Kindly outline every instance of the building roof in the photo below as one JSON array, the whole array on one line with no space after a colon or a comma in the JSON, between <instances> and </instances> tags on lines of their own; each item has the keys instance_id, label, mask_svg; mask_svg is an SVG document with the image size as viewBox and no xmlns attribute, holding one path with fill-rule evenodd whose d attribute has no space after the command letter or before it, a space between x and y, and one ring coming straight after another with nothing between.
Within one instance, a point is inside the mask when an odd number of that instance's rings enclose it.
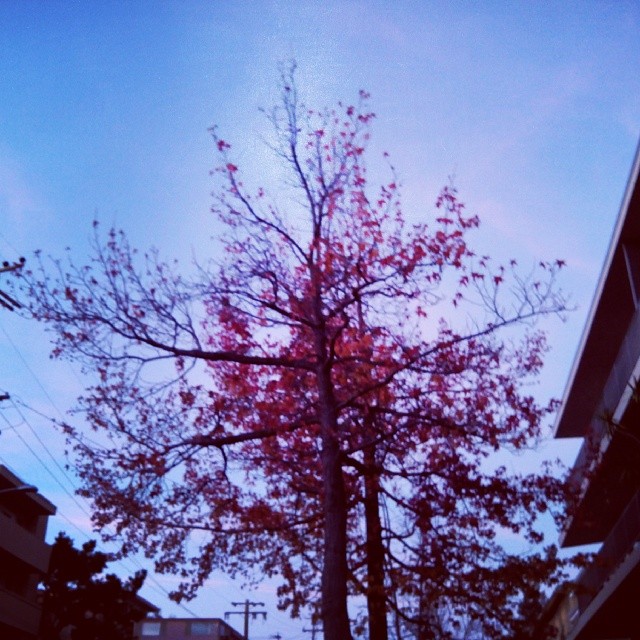
<instances>
[{"instance_id":1,"label":"building roof","mask_svg":"<svg viewBox=\"0 0 640 640\"><path fill-rule=\"evenodd\" d=\"M56 506L38 492L37 487L28 484L10 470L7 466L0 464L0 492L4 492L4 495L11 495L15 492L16 495L20 495L23 503L30 503L33 510L37 511L42 515L53 515L56 511Z\"/></svg>"},{"instance_id":2,"label":"building roof","mask_svg":"<svg viewBox=\"0 0 640 640\"><path fill-rule=\"evenodd\" d=\"M563 544L569 546L602 541L632 498L637 487L629 469L637 468L636 450L626 438L612 436L616 424L636 424L640 418L640 404L631 401L640 370L640 145L637 151L603 269L565 392L556 428L556 437L581 437L586 438L571 472L571 479L580 495L580 501L564 533Z\"/></svg>"},{"instance_id":3,"label":"building roof","mask_svg":"<svg viewBox=\"0 0 640 640\"><path fill-rule=\"evenodd\" d=\"M560 414L556 426L556 437L584 437L588 431L603 389L611 372L630 321L635 310L635 298L639 292L630 290L628 274L629 251L636 252L636 257L640 257L640 186L638 179L640 168L640 145L634 161L600 278L565 391ZM640 271L640 262L636 262L636 269Z\"/></svg>"}]
</instances>

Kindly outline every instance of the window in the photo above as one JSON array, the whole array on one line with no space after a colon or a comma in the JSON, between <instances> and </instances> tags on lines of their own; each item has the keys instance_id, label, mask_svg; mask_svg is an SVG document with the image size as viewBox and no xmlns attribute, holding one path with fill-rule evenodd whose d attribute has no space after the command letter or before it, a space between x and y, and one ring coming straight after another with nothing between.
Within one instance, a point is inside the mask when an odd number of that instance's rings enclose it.
<instances>
[{"instance_id":1,"label":"window","mask_svg":"<svg viewBox=\"0 0 640 640\"><path fill-rule=\"evenodd\" d=\"M146 621L142 623L141 632L142 637L159 637L161 634L161 622L157 621L158 622L150 621Z\"/></svg>"},{"instance_id":2,"label":"window","mask_svg":"<svg viewBox=\"0 0 640 640\"><path fill-rule=\"evenodd\" d=\"M211 636L215 635L215 625L213 622L195 621L191 623L190 632L192 636Z\"/></svg>"}]
</instances>

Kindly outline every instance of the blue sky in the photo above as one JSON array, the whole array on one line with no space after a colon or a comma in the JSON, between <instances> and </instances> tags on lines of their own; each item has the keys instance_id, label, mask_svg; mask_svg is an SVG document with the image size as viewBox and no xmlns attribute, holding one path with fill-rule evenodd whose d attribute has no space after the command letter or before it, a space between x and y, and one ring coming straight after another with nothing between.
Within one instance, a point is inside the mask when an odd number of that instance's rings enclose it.
<instances>
[{"instance_id":1,"label":"blue sky","mask_svg":"<svg viewBox=\"0 0 640 640\"><path fill-rule=\"evenodd\" d=\"M549 325L552 349L539 393L561 396L604 257L640 133L640 5L630 1L543 2L291 1L128 2L4 0L0 5L0 259L30 258L36 249L59 256L68 245L80 260L85 256L93 218L124 228L138 247L154 246L183 260L215 250L209 238L216 233L210 213L214 153L207 128L216 123L256 185L274 178L261 138L269 129L260 109L277 101L278 62L297 59L299 86L308 104L317 107L354 99L359 88L370 90L376 119L371 150L374 157L387 149L401 178L407 215L416 219L428 213L440 187L454 173L463 201L484 221L476 243L488 253L517 256L523 265L538 258L563 258L569 263L563 283L578 307L566 324ZM0 309L1 390L13 396L0 410L0 460L34 483L60 508L50 533L63 529L82 539L72 525L88 531L86 515L52 477L63 475L51 458L64 465L62 439L38 413L58 417L70 407L83 379L66 364L49 361L47 337L41 330ZM253 594L221 579L188 607L202 616L220 616L245 594L268 603L269 621L255 623L256 638L279 632L286 638L304 637L302 626L275 612L268 586ZM154 586L144 594L167 612L181 615ZM551 448L570 460L576 443L555 443Z\"/></svg>"}]
</instances>

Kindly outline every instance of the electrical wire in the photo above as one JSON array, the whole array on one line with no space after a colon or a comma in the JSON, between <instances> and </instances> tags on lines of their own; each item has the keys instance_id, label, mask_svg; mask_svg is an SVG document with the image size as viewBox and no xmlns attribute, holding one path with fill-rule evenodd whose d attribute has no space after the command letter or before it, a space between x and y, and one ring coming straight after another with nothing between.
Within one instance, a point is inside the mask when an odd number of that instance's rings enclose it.
<instances>
[{"instance_id":1,"label":"electrical wire","mask_svg":"<svg viewBox=\"0 0 640 640\"><path fill-rule=\"evenodd\" d=\"M11 404L23 421L18 425L10 425L10 429L14 430L17 436L45 470L70 498L86 517L91 518L91 514L88 508L82 505L49 468L42 459L25 440L16 428L24 423L52 460L55 466L75 491L76 485L67 472L54 457L47 446L30 423L18 405L34 413L57 426L59 425L55 420L19 399L15 401L11 398ZM63 420L64 415L24 357L1 323L0 329L27 370L51 405ZM147 572L147 579L155 586L149 585L147 586L170 600L170 593L157 579L151 572ZM91 537L59 510L58 515L89 541ZM184 604L171 601L178 607L193 617L201 617ZM291 620L278 612L274 614L281 620L282 627L291 625ZM126 559L139 569L146 569L137 558L131 556ZM231 606L231 600L219 594L215 594L222 600ZM123 559L119 558L115 561L129 571ZM4 415L0 412L6 423L10 424ZM109 527L105 527L108 533L113 533ZM233 583L229 583L230 587L237 588ZM77 373L72 369L74 375ZM270 612L272 616L274 612Z\"/></svg>"},{"instance_id":2,"label":"electrical wire","mask_svg":"<svg viewBox=\"0 0 640 640\"><path fill-rule=\"evenodd\" d=\"M16 427L9 422L4 413L0 412L1 416L22 443L63 491L81 511L86 517L91 518L90 511L78 501L75 495L69 491L59 478L29 444ZM15 343L8 334L1 323L0 328L26 368L58 414L63 415L38 377L28 364ZM75 490L75 484L70 478L66 471L53 456L49 449L36 432L15 402L11 401L13 407L54 463L56 467ZM147 579L156 585L156 591L161 593L163 597L170 598L170 594L151 572L147 572ZM90 536L83 531L64 514L59 509L57 515L59 516L89 540ZM174 603L193 617L199 617L190 608L181 603ZM55 424L54 420L21 402L22 406L31 410ZM147 569L135 558L130 556L128 560L139 569ZM115 560L126 568L125 564L122 559ZM106 531L111 532L108 527Z\"/></svg>"},{"instance_id":3,"label":"electrical wire","mask_svg":"<svg viewBox=\"0 0 640 640\"><path fill-rule=\"evenodd\" d=\"M23 364L54 409L55 409L61 418L65 418L62 412L58 407L46 389L28 363L15 343L2 324L0 322L0 329L16 353Z\"/></svg>"},{"instance_id":4,"label":"electrical wire","mask_svg":"<svg viewBox=\"0 0 640 640\"><path fill-rule=\"evenodd\" d=\"M16 429L15 434L18 438L44 469L71 499L77 507L81 510L83 514L90 518L91 514L75 498L67 489L20 433ZM147 572L147 579L156 585L155 591L163 596L169 598L171 594L166 590L152 573ZM61 511L59 509L56 514L64 520L85 538L90 541L91 537ZM138 569L147 569L135 557L130 557L126 559ZM182 603L175 603L182 609L194 617L198 617L196 613ZM122 565L129 572L132 568L127 566L122 558L117 558L113 561ZM35 435L34 429L23 416L23 419ZM1 411L0 415L5 422L9 422ZM38 436L38 440L42 445L48 451L43 441ZM61 468L58 463L56 467Z\"/></svg>"}]
</instances>

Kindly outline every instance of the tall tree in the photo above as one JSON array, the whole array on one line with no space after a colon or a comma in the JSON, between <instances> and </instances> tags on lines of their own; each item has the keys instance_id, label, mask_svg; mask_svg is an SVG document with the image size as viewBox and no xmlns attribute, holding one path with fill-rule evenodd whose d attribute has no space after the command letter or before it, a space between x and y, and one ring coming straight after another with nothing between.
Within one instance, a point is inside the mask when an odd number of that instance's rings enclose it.
<instances>
[{"instance_id":1,"label":"tall tree","mask_svg":"<svg viewBox=\"0 0 640 640\"><path fill-rule=\"evenodd\" d=\"M76 549L68 536L61 532L53 543L49 569L41 585L43 612L39 638L46 640L58 640L62 638L89 640L129 640L133 638L133 624L146 616L147 610L135 596L145 580L145 571L140 571L124 582L115 575L103 573L111 557L107 554L97 551L95 541L86 542L81 549Z\"/></svg>"},{"instance_id":2,"label":"tall tree","mask_svg":"<svg viewBox=\"0 0 640 640\"><path fill-rule=\"evenodd\" d=\"M536 318L566 309L554 283L562 262L540 263L537 272L518 276L516 264L496 265L471 251L466 237L480 222L466 213L452 186L444 188L428 221L410 225L404 219L395 175L374 194L368 186L364 155L373 116L362 91L357 105L315 112L300 104L291 71L283 72L282 103L269 114L277 138L271 149L286 175L287 194L277 206L262 187L253 192L243 180L228 143L212 130L220 162L215 174L220 180L214 212L226 231L218 237L222 253L187 279L152 252L139 257L121 232L111 230L104 242L96 229L93 261L85 267L59 263L53 275L46 264L22 276L32 315L55 330L55 356L78 360L97 377L80 401L92 431L64 424L74 448L84 494L93 501L96 525L115 524L125 552L141 547L156 558L158 570L178 572L185 579L177 596L191 596L213 569L281 576L280 601L295 613L320 595L325 638L345 640L352 636L347 605L349 593L365 594L369 603L369 637L386 639L389 610L428 633L424 607L472 611L471 619L485 618L487 629L509 630L504 613L531 580L548 577L556 566L551 552L520 561L499 545L499 532L517 532L538 543L537 516L563 499L563 485L548 473L511 476L491 463L490 455L504 446L519 450L532 442L553 405L539 406L522 385L540 371L545 339L529 326ZM496 595L489 599L483 584L491 582ZM520 342L512 327L525 324Z\"/></svg>"}]
</instances>

